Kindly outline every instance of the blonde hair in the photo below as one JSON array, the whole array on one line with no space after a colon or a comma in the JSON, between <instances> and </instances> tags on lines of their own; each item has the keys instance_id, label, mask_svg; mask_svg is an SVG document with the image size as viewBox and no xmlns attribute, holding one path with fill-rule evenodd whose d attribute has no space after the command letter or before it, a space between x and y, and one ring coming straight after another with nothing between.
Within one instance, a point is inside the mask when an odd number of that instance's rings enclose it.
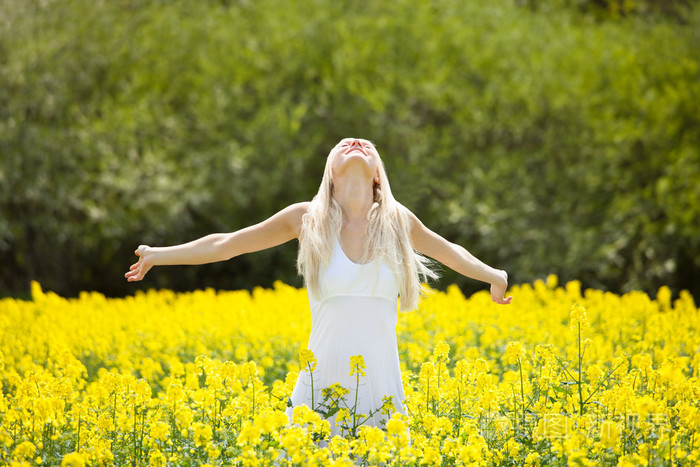
<instances>
[{"instance_id":1,"label":"blonde hair","mask_svg":"<svg viewBox=\"0 0 700 467\"><path fill-rule=\"evenodd\" d=\"M398 282L400 299L400 311L408 311L415 309L423 292L421 282L438 277L437 273L431 269L429 259L414 251L411 244L409 221L406 208L394 199L383 163L379 157L379 183L374 182L374 202L368 214L364 255L361 262L365 263L377 259L384 260L392 270ZM321 268L326 268L330 261L335 237L339 236L342 225L342 212L340 206L333 196L332 162L336 147L329 153L319 191L313 198L303 219L299 239L299 249L297 261L298 273L303 276L306 287L314 299L319 297L319 275Z\"/></svg>"}]
</instances>

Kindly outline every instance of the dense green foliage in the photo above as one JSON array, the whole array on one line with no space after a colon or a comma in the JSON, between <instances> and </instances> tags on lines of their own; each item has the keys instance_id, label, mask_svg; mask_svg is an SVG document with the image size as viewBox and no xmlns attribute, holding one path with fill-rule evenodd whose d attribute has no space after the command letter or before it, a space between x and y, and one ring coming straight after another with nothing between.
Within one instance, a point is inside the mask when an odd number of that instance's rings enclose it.
<instances>
[{"instance_id":1,"label":"dense green foliage","mask_svg":"<svg viewBox=\"0 0 700 467\"><path fill-rule=\"evenodd\" d=\"M631 16L663 16L685 23L697 0L516 0L519 5L526 6L534 10L547 10L551 8L563 7L576 9L584 13L590 14L601 20L617 20Z\"/></svg>"},{"instance_id":2,"label":"dense green foliage","mask_svg":"<svg viewBox=\"0 0 700 467\"><path fill-rule=\"evenodd\" d=\"M357 136L373 140L383 156L396 197L444 237L461 244L489 264L508 270L513 283L557 273L563 280L580 279L584 285L619 291L640 288L653 293L662 284L700 294L696 273L700 262L700 8L682 8L682 21L675 15L629 15L607 20L561 2L469 2L404 0L364 4L352 1L183 1L5 0L0 6L0 291L17 293L27 289L31 278L66 296L87 288L120 295L137 287L230 288L270 285L276 278L297 285L294 243L215 265L165 268L152 272L143 285L126 284L122 277L139 242L156 245L180 243L211 232L234 230L261 220L290 203L310 199L317 191L326 155L340 137ZM444 283L455 281L469 290L483 286L445 271Z\"/></svg>"}]
</instances>

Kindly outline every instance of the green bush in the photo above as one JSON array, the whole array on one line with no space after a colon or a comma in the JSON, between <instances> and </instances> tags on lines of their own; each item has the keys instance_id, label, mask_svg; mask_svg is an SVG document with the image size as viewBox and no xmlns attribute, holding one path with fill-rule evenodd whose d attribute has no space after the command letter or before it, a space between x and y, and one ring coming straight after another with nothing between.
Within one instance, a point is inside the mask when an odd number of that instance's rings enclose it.
<instances>
[{"instance_id":1,"label":"green bush","mask_svg":"<svg viewBox=\"0 0 700 467\"><path fill-rule=\"evenodd\" d=\"M517 0L516 3L521 6L525 6L535 10L562 9L560 8L575 9L583 13L592 15L599 20L620 20L630 16L660 17L685 23L694 6L698 5L696 0Z\"/></svg>"},{"instance_id":2,"label":"green bush","mask_svg":"<svg viewBox=\"0 0 700 467\"><path fill-rule=\"evenodd\" d=\"M700 265L700 114L699 8L690 9L682 22L666 17L629 16L623 21L600 21L574 7L524 8L511 1L479 2L401 1L361 4L350 0L333 2L219 1L5 1L0 8L0 255L0 290L17 293L27 289L30 278L66 296L88 288L119 296L138 287L233 288L271 285L276 278L297 285L294 244L213 265L155 270L144 284L127 284L121 279L139 243L174 245L214 231L231 231L259 221L292 202L309 199L316 193L327 153L342 136L358 136L373 140L384 158L395 195L435 230L492 265L509 270L512 282L529 281L550 273L617 292L636 288L653 292L663 284L700 293L693 275ZM457 282L469 291L482 286L447 272L442 283Z\"/></svg>"}]
</instances>

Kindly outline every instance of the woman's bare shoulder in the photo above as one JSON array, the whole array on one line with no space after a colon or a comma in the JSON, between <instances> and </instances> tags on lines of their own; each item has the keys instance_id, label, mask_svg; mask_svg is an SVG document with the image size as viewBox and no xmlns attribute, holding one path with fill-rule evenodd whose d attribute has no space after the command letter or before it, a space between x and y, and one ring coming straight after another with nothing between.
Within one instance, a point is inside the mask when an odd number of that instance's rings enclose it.
<instances>
[{"instance_id":1,"label":"woman's bare shoulder","mask_svg":"<svg viewBox=\"0 0 700 467\"><path fill-rule=\"evenodd\" d=\"M282 210L280 214L283 214L288 224L293 230L298 237L299 232L300 232L303 219L303 216L307 213L309 208L310 202L306 201L307 202L300 202L292 204Z\"/></svg>"},{"instance_id":2,"label":"woman's bare shoulder","mask_svg":"<svg viewBox=\"0 0 700 467\"><path fill-rule=\"evenodd\" d=\"M285 210L288 211L291 215L298 216L300 220L307 212L311 203L310 201L303 201L305 202L300 202L289 205Z\"/></svg>"},{"instance_id":3,"label":"woman's bare shoulder","mask_svg":"<svg viewBox=\"0 0 700 467\"><path fill-rule=\"evenodd\" d=\"M408 226L410 230L411 230L422 222L420 220L412 211L402 204L398 202L396 202L398 208L403 214L408 222Z\"/></svg>"}]
</instances>

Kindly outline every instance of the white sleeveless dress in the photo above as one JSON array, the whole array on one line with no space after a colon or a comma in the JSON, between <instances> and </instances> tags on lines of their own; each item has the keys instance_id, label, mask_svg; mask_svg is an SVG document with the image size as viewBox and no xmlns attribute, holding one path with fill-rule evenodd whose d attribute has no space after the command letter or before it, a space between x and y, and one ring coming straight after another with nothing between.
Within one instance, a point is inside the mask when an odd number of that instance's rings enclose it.
<instances>
[{"instance_id":1,"label":"white sleeveless dress","mask_svg":"<svg viewBox=\"0 0 700 467\"><path fill-rule=\"evenodd\" d=\"M377 260L366 264L356 264L347 257L336 238L328 268L320 274L320 296L317 301L309 294L312 325L308 346L317 358L317 366L313 373L313 400L316 407L323 400L322 389L337 383L349 390L345 398L350 408L355 405L357 384L356 376L350 376L350 356L362 355L366 366L366 376L360 376L356 413L366 415L378 411L364 424L380 427L387 416L379 412L385 396L392 396L396 410L404 413L404 394L402 384L396 334L398 311L398 285L392 270L383 262ZM308 371L302 370L291 397L292 407L304 404L312 409L312 393L311 376ZM330 418L333 435L341 434L339 427L334 427L334 418Z\"/></svg>"}]
</instances>

